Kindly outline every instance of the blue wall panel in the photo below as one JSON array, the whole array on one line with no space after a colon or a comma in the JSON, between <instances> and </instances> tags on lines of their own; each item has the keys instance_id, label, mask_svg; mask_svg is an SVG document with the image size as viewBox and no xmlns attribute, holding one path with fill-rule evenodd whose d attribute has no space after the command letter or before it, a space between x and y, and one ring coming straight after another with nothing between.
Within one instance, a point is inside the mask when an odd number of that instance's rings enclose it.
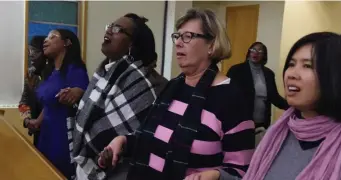
<instances>
[{"instance_id":1,"label":"blue wall panel","mask_svg":"<svg viewBox=\"0 0 341 180\"><path fill-rule=\"evenodd\" d=\"M50 31L56 29L66 29L70 30L76 34L77 36L77 27L73 26L62 25L46 24L41 23L29 22L28 35L29 41L27 42L30 42L32 37L36 35L43 35L47 36Z\"/></svg>"},{"instance_id":2,"label":"blue wall panel","mask_svg":"<svg viewBox=\"0 0 341 180\"><path fill-rule=\"evenodd\" d=\"M29 20L31 21L35 21L52 22L57 23L70 24L77 25L78 19L78 2L58 1L29 1Z\"/></svg>"}]
</instances>

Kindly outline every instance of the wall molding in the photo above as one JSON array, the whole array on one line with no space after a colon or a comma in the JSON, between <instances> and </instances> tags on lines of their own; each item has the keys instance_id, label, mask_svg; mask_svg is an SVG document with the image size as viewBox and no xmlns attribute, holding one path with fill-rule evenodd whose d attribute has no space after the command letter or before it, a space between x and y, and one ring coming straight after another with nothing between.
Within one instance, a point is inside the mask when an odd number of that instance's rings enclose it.
<instances>
[{"instance_id":1,"label":"wall molding","mask_svg":"<svg viewBox=\"0 0 341 180\"><path fill-rule=\"evenodd\" d=\"M4 109L11 108L18 108L18 105L20 104L0 104L0 108Z\"/></svg>"}]
</instances>

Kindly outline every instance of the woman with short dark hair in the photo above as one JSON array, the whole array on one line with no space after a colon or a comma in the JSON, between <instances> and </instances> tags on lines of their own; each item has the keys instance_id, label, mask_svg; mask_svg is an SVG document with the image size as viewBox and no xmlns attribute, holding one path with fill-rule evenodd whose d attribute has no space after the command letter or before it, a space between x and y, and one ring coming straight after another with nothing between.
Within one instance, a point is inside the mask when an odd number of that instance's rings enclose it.
<instances>
[{"instance_id":1,"label":"woman with short dark hair","mask_svg":"<svg viewBox=\"0 0 341 180\"><path fill-rule=\"evenodd\" d=\"M231 78L231 83L236 83L241 89L244 93L244 96L247 102L248 107L247 108L253 116L253 119L256 125L256 129L261 127L266 129L270 126L271 122L271 104L272 104L281 109L287 109L288 105L285 99L280 96L278 92L275 80L275 75L273 71L265 66L266 62L267 64L268 56L267 47L263 43L259 42L255 42L248 49L245 62L240 64L235 65L230 68L227 74L228 77Z\"/></svg>"}]
</instances>

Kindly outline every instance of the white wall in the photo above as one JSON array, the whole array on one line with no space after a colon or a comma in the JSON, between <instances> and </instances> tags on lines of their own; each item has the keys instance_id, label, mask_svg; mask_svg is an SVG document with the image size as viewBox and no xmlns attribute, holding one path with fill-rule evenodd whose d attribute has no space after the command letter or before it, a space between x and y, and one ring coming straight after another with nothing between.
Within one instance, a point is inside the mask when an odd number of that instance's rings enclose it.
<instances>
[{"instance_id":1,"label":"white wall","mask_svg":"<svg viewBox=\"0 0 341 180\"><path fill-rule=\"evenodd\" d=\"M177 63L175 53L174 54L175 47L172 41L171 36L172 33L175 32L175 26L177 19L178 19L186 13L187 9L192 8L192 1L169 1L168 3L167 16L166 35L165 42L166 46L165 50L165 54L164 73L164 77L168 79L174 78L174 77L178 76L181 72L181 71Z\"/></svg>"},{"instance_id":2,"label":"white wall","mask_svg":"<svg viewBox=\"0 0 341 180\"><path fill-rule=\"evenodd\" d=\"M103 41L104 33L104 29L105 25L114 21L125 14L130 12L135 13L139 15L144 16L149 20L147 24L153 32L156 43L156 50L158 54L158 65L157 70L160 72L161 67L163 39L164 13L164 1L145 1L141 2L127 1L88 1L87 41L86 54L86 62L90 77L104 58L104 56L101 51L101 45Z\"/></svg>"},{"instance_id":3,"label":"white wall","mask_svg":"<svg viewBox=\"0 0 341 180\"><path fill-rule=\"evenodd\" d=\"M3 15L0 18L1 29L0 38L0 65L0 106L7 105L18 104L22 90L23 84L24 49L25 17L25 1L0 1L0 11Z\"/></svg>"}]
</instances>

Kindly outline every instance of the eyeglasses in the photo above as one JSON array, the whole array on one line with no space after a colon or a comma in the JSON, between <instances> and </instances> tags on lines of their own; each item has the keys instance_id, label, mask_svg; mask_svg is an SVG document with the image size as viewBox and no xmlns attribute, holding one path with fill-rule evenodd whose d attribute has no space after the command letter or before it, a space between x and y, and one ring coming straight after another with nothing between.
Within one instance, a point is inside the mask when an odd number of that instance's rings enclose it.
<instances>
[{"instance_id":1,"label":"eyeglasses","mask_svg":"<svg viewBox=\"0 0 341 180\"><path fill-rule=\"evenodd\" d=\"M133 36L129 33L122 27L118 25L116 25L113 23L109 24L105 26L105 31L109 31L107 30L111 29L111 31L113 34L122 33L126 34L126 35L130 37Z\"/></svg>"},{"instance_id":2,"label":"eyeglasses","mask_svg":"<svg viewBox=\"0 0 341 180\"><path fill-rule=\"evenodd\" d=\"M53 33L49 33L49 35L47 36L45 40L49 40L53 39L57 37L60 37L60 35Z\"/></svg>"},{"instance_id":3,"label":"eyeglasses","mask_svg":"<svg viewBox=\"0 0 341 180\"><path fill-rule=\"evenodd\" d=\"M254 48L248 49L251 51L249 52L259 53L263 53L265 51L261 50L258 50Z\"/></svg>"},{"instance_id":4,"label":"eyeglasses","mask_svg":"<svg viewBox=\"0 0 341 180\"><path fill-rule=\"evenodd\" d=\"M184 32L183 34L177 33L173 33L171 36L173 43L175 43L175 41L181 37L181 39L184 43L188 43L194 38L198 38L209 39L207 40L212 39L212 36L208 35L206 35L190 32Z\"/></svg>"}]
</instances>

